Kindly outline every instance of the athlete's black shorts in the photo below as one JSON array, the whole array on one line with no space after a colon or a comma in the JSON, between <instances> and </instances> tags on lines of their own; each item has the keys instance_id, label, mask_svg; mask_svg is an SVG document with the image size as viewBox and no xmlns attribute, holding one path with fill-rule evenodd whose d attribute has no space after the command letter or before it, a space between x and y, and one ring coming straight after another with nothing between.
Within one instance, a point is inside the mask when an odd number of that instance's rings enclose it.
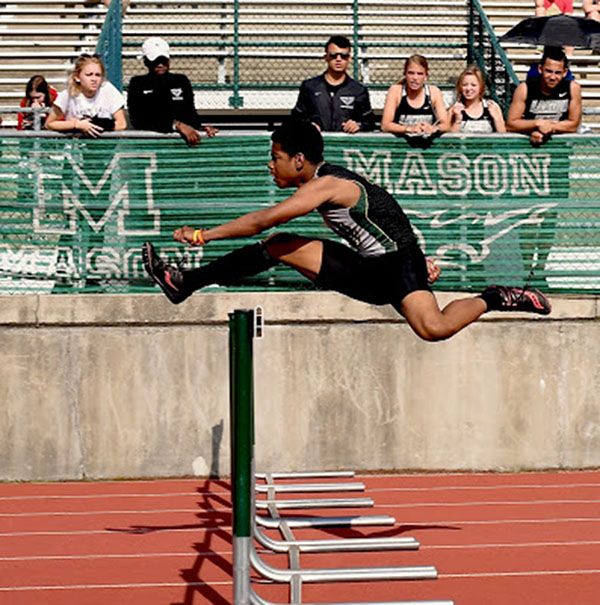
<instances>
[{"instance_id":1,"label":"athlete's black shorts","mask_svg":"<svg viewBox=\"0 0 600 605\"><path fill-rule=\"evenodd\" d=\"M351 297L369 303L378 305L391 304L398 307L406 295L414 291L421 290L431 291L428 281L426 261L421 249L416 244L410 248L375 256L365 257L347 246L331 240L324 239L322 263L320 271L315 281L317 288L338 291Z\"/></svg>"}]
</instances>

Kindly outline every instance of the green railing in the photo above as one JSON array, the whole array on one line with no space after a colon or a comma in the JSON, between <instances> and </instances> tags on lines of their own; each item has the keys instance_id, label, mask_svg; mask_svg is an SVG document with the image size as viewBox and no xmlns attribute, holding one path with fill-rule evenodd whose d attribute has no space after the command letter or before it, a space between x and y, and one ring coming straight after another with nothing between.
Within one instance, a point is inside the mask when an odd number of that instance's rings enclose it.
<instances>
[{"instance_id":1,"label":"green railing","mask_svg":"<svg viewBox=\"0 0 600 605\"><path fill-rule=\"evenodd\" d=\"M484 72L486 79L486 85L490 94L500 105L506 116L514 90L519 83L518 77L499 42L487 18L479 0L469 0L468 56L468 62L477 64Z\"/></svg>"},{"instance_id":2,"label":"green railing","mask_svg":"<svg viewBox=\"0 0 600 605\"><path fill-rule=\"evenodd\" d=\"M122 37L121 0L112 0L104 22L96 47L96 54L100 55L106 70L106 77L119 91L123 91L122 56Z\"/></svg>"},{"instance_id":3,"label":"green railing","mask_svg":"<svg viewBox=\"0 0 600 605\"><path fill-rule=\"evenodd\" d=\"M290 192L277 190L266 167L270 150L269 135L223 136L203 141L199 149L189 149L178 137L137 138L127 135L97 140L7 135L0 137L0 293L157 292L141 266L140 245L145 240L153 241L162 255L193 268L244 244L244 239L213 242L204 249L188 249L172 241L172 231L183 223L205 228L284 199ZM555 137L542 148L532 148L527 137L516 135L472 137L445 134L428 149L415 149L391 135L326 136L326 159L364 174L393 193L409 215L422 248L444 268L436 289L474 291L491 282L524 283L533 269L533 283L549 291L600 292L600 212L597 202L600 191L600 138L586 135ZM311 283L283 265L238 284L239 289L312 289ZM316 211L282 228L313 237L333 237Z\"/></svg>"}]
</instances>

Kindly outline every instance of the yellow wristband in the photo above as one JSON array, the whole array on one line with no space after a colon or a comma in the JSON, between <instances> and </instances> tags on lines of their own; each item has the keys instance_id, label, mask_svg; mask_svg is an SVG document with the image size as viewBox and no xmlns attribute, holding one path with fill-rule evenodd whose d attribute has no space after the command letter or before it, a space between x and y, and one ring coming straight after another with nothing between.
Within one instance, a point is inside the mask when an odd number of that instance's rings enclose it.
<instances>
[{"instance_id":1,"label":"yellow wristband","mask_svg":"<svg viewBox=\"0 0 600 605\"><path fill-rule=\"evenodd\" d=\"M203 237L203 231L202 229L198 229L193 232L193 236L192 241L195 244L205 245L205 241Z\"/></svg>"}]
</instances>

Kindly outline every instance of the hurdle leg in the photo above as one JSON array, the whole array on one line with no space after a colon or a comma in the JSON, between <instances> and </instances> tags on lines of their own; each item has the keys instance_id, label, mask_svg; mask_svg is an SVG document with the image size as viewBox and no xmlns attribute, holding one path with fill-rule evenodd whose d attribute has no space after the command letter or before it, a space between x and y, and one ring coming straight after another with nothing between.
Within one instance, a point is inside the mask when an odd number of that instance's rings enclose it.
<instances>
[{"instance_id":1,"label":"hurdle leg","mask_svg":"<svg viewBox=\"0 0 600 605\"><path fill-rule=\"evenodd\" d=\"M260 559L254 547L253 525L251 521L255 517L254 454L253 374L252 357L252 343L254 328L254 316L252 311L237 311L230 315L230 395L232 495L233 513L233 571L234 605L271 605L252 590L250 582L250 566L265 577L277 581L290 584L291 596L290 604L302 604L301 592L303 582L331 582L392 579L399 580L433 579L437 577L437 570L432 566L353 568L310 569L299 569L299 549L296 544L290 548L288 554L293 564L292 568L282 569L272 567ZM432 605L452 605L452 601L423 602ZM387 604L407 605L409 602L396 601ZM272 502L266 504L277 514L277 509Z\"/></svg>"},{"instance_id":2,"label":"hurdle leg","mask_svg":"<svg viewBox=\"0 0 600 605\"><path fill-rule=\"evenodd\" d=\"M252 406L253 388L252 347L253 313L237 311L229 316L230 395L231 473L232 489L233 567L234 605L250 605L250 561L252 544L251 521L253 515L252 504L252 484L253 410Z\"/></svg>"}]
</instances>

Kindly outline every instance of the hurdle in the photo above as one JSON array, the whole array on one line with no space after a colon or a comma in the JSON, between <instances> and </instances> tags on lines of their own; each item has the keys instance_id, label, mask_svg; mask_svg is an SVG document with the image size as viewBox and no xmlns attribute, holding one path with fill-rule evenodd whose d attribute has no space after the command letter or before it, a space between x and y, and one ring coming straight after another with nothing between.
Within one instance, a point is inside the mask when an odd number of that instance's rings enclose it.
<instances>
[{"instance_id":1,"label":"hurdle","mask_svg":"<svg viewBox=\"0 0 600 605\"><path fill-rule=\"evenodd\" d=\"M412 538L375 538L311 540L296 540L291 528L388 524L396 521L388 516L360 517L303 517L299 518L281 517L279 511L285 500L277 502L273 495L278 491L338 491L338 486L342 485L341 491L361 490L361 484L302 484L295 486L274 486L274 478L352 477L354 473L276 473L256 474L254 466L254 394L253 339L262 336L263 316L261 308L254 310L236 310L229 314L229 331L230 433L233 549L233 605L275 605L256 594L251 585L251 569L273 582L289 584L289 605L307 605L302 599L302 584L311 582L318 583L352 581L398 580L421 580L437 578L437 570L432 566L379 567L304 569L300 567L299 556L301 552L328 552L393 550L400 549L417 550L420 544ZM275 552L287 552L290 563L289 569L275 568L261 560L254 546L255 539L262 546ZM376 605L383 603L390 605L454 605L452 600L406 601L363 602L362 605ZM357 499L326 499L322 507L355 506ZM294 500L289 508L319 508L321 500ZM269 511L270 518L256 513L257 505L256 493L263 491L269 497L259 505ZM266 536L258 525L279 529L285 540L275 540ZM268 483L260 489L254 484L257 477ZM373 502L369 499L359 499L364 507ZM336 605L360 605L357 603L339 603Z\"/></svg>"}]
</instances>

